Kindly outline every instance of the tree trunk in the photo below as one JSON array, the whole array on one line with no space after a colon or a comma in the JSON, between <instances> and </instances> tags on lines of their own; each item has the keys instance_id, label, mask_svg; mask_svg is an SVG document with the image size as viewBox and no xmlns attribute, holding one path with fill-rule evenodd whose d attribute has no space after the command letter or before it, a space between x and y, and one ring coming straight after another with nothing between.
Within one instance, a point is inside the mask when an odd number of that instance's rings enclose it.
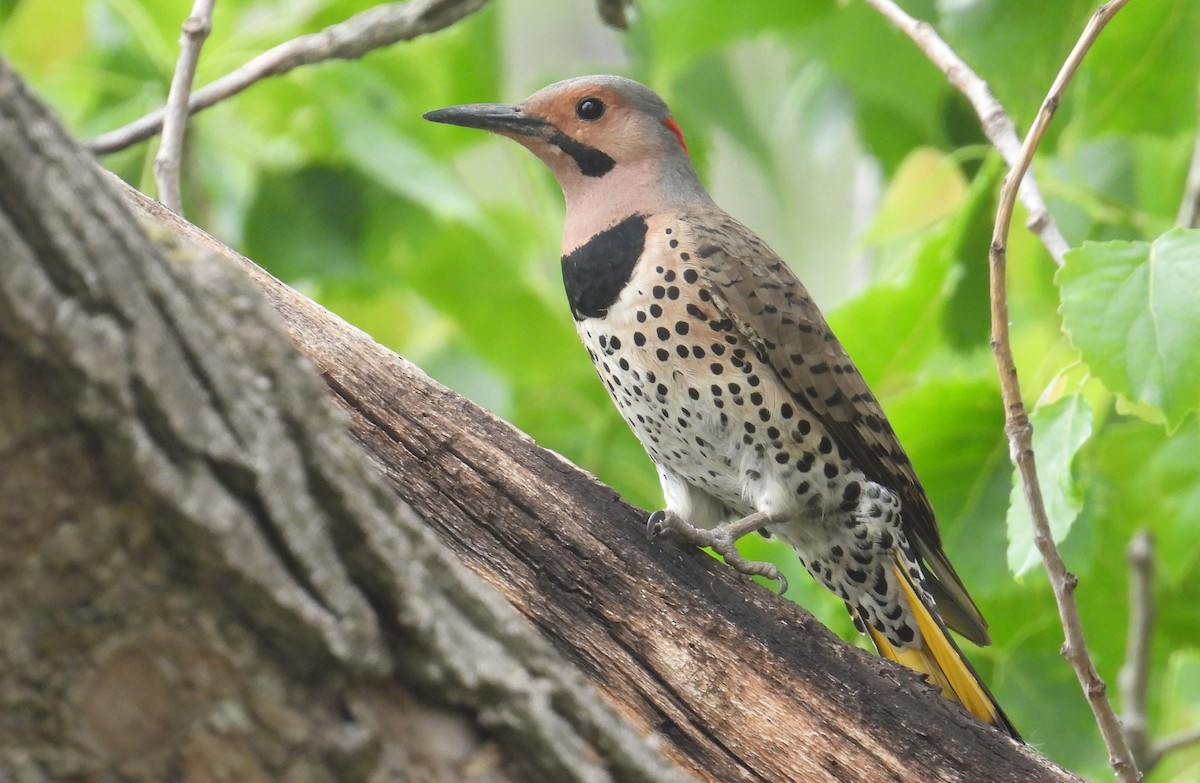
<instances>
[{"instance_id":1,"label":"tree trunk","mask_svg":"<svg viewBox=\"0 0 1200 783\"><path fill-rule=\"evenodd\" d=\"M641 513L584 473L467 401L203 233L127 187L126 196L155 239L148 241L111 179L73 144L0 62L0 583L0 778L22 780L639 781L934 780L1049 781L1075 778L941 699L913 674L842 643L802 611L692 548L645 538ZM330 396L287 342L284 331L320 371Z\"/></svg>"}]
</instances>

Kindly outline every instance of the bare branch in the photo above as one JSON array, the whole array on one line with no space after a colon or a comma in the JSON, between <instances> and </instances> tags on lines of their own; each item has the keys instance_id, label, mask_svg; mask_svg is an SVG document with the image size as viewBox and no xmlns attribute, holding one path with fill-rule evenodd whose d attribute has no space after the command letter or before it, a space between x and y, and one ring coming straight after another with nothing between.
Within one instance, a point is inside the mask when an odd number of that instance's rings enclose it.
<instances>
[{"instance_id":1,"label":"bare branch","mask_svg":"<svg viewBox=\"0 0 1200 783\"><path fill-rule=\"evenodd\" d=\"M1053 83L1036 116L1015 163L1003 184L989 253L992 347L999 374L1006 415L1006 432L1009 440L1011 457L1018 469L1034 527L1034 540L1042 557L1053 589L1065 635L1062 653L1076 672L1110 755L1110 763L1119 779L1127 783L1137 783L1141 777L1118 719L1107 696L1107 686L1099 676L1089 653L1074 593L1078 583L1078 578L1067 570L1054 542L1037 477L1032 441L1032 429L1022 398L1009 335L1006 284L1006 246L1018 186L1031 163L1035 151L1060 102L1065 89L1091 46L1108 21L1124 6L1127 0L1114 0L1100 6L1091 18Z\"/></svg>"},{"instance_id":2,"label":"bare branch","mask_svg":"<svg viewBox=\"0 0 1200 783\"><path fill-rule=\"evenodd\" d=\"M1129 596L1130 608L1125 663L1117 678L1123 707L1121 721L1133 756L1142 772L1148 772L1153 765L1150 750L1146 704L1152 630L1156 612L1152 588L1153 568L1153 540L1148 531L1142 529L1135 534L1127 549L1127 558L1130 565L1130 579Z\"/></svg>"},{"instance_id":3,"label":"bare branch","mask_svg":"<svg viewBox=\"0 0 1200 783\"><path fill-rule=\"evenodd\" d=\"M950 83L968 99L980 120L985 134L1010 167L1014 170L1022 147L1013 122L998 100L992 95L986 82L974 72L928 23L911 17L890 0L864 0L910 38L945 75ZM1019 195L1028 213L1027 227L1039 237L1056 264L1061 265L1069 245L1059 230L1040 193L1033 172L1027 170L1022 179Z\"/></svg>"},{"instance_id":4,"label":"bare branch","mask_svg":"<svg viewBox=\"0 0 1200 783\"><path fill-rule=\"evenodd\" d=\"M188 102L188 112L193 114L241 91L266 77L282 74L301 66L331 59L356 59L373 50L440 30L483 7L489 0L411 0L372 7L320 32L295 38L264 52L237 69L193 93ZM162 128L164 109L158 109L133 122L88 141L85 146L96 155L114 152L151 137Z\"/></svg>"},{"instance_id":5,"label":"bare branch","mask_svg":"<svg viewBox=\"0 0 1200 783\"><path fill-rule=\"evenodd\" d=\"M180 54L172 80L165 109L162 138L154 163L154 169L160 200L167 208L182 216L182 197L180 183L180 170L188 116L188 103L200 51L211 30L211 19L215 0L196 0L191 13L182 26Z\"/></svg>"},{"instance_id":6,"label":"bare branch","mask_svg":"<svg viewBox=\"0 0 1200 783\"><path fill-rule=\"evenodd\" d=\"M1144 528L1135 534L1126 552L1131 570L1130 593L1130 613L1127 644L1126 660L1118 679L1121 692L1123 708L1121 719L1128 743L1141 772L1148 775L1168 754L1200 743L1200 728L1184 730L1158 741L1150 740L1146 705L1150 664L1150 645L1156 612L1153 591L1153 564L1154 548L1152 536Z\"/></svg>"},{"instance_id":7,"label":"bare branch","mask_svg":"<svg viewBox=\"0 0 1200 783\"><path fill-rule=\"evenodd\" d=\"M1176 220L1176 225L1185 228L1200 228L1200 133L1198 133L1194 145L1193 154L1185 184L1184 192Z\"/></svg>"},{"instance_id":8,"label":"bare branch","mask_svg":"<svg viewBox=\"0 0 1200 783\"><path fill-rule=\"evenodd\" d=\"M1150 753L1150 759L1153 764L1157 764L1168 754L1196 745L1200 744L1200 728L1193 728L1175 733L1153 744Z\"/></svg>"}]
</instances>

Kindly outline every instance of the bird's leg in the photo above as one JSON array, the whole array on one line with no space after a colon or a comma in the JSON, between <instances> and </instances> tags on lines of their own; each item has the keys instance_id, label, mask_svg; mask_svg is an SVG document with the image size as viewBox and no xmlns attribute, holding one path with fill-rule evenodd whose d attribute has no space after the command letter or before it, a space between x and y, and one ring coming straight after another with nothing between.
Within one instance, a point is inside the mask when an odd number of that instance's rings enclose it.
<instances>
[{"instance_id":1,"label":"bird's leg","mask_svg":"<svg viewBox=\"0 0 1200 783\"><path fill-rule=\"evenodd\" d=\"M788 586L786 579L775 565L766 562L746 560L736 549L735 542L739 537L775 522L767 513L759 511L737 520L709 529L695 527L670 510L660 510L651 514L647 522L647 532L653 538L670 531L689 543L702 547L708 547L721 556L727 564L742 574L762 576L779 583L779 594L785 593Z\"/></svg>"}]
</instances>

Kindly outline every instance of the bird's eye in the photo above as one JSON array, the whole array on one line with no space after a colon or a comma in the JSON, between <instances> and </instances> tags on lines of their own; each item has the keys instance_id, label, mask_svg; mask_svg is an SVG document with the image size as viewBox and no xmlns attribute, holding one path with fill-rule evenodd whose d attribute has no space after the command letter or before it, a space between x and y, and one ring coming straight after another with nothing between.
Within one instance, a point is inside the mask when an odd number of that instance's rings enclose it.
<instances>
[{"instance_id":1,"label":"bird's eye","mask_svg":"<svg viewBox=\"0 0 1200 783\"><path fill-rule=\"evenodd\" d=\"M575 109L577 117L581 120L592 122L599 119L605 112L606 108L605 104L598 98L594 97L585 97L578 102Z\"/></svg>"}]
</instances>

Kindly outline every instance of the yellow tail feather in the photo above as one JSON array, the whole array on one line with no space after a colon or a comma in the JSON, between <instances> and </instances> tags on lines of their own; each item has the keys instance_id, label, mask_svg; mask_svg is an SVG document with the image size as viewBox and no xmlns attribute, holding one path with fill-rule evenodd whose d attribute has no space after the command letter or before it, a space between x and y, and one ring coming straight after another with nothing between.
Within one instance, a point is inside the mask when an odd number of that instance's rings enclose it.
<instances>
[{"instance_id":1,"label":"yellow tail feather","mask_svg":"<svg viewBox=\"0 0 1200 783\"><path fill-rule=\"evenodd\" d=\"M882 656L926 675L929 682L939 688L945 697L962 705L970 712L984 721L1005 731L1015 738L1021 738L951 637L942 621L932 613L918 596L906 569L897 557L892 567L923 638L922 646L904 650L894 648L882 634L864 622L869 635Z\"/></svg>"}]
</instances>

